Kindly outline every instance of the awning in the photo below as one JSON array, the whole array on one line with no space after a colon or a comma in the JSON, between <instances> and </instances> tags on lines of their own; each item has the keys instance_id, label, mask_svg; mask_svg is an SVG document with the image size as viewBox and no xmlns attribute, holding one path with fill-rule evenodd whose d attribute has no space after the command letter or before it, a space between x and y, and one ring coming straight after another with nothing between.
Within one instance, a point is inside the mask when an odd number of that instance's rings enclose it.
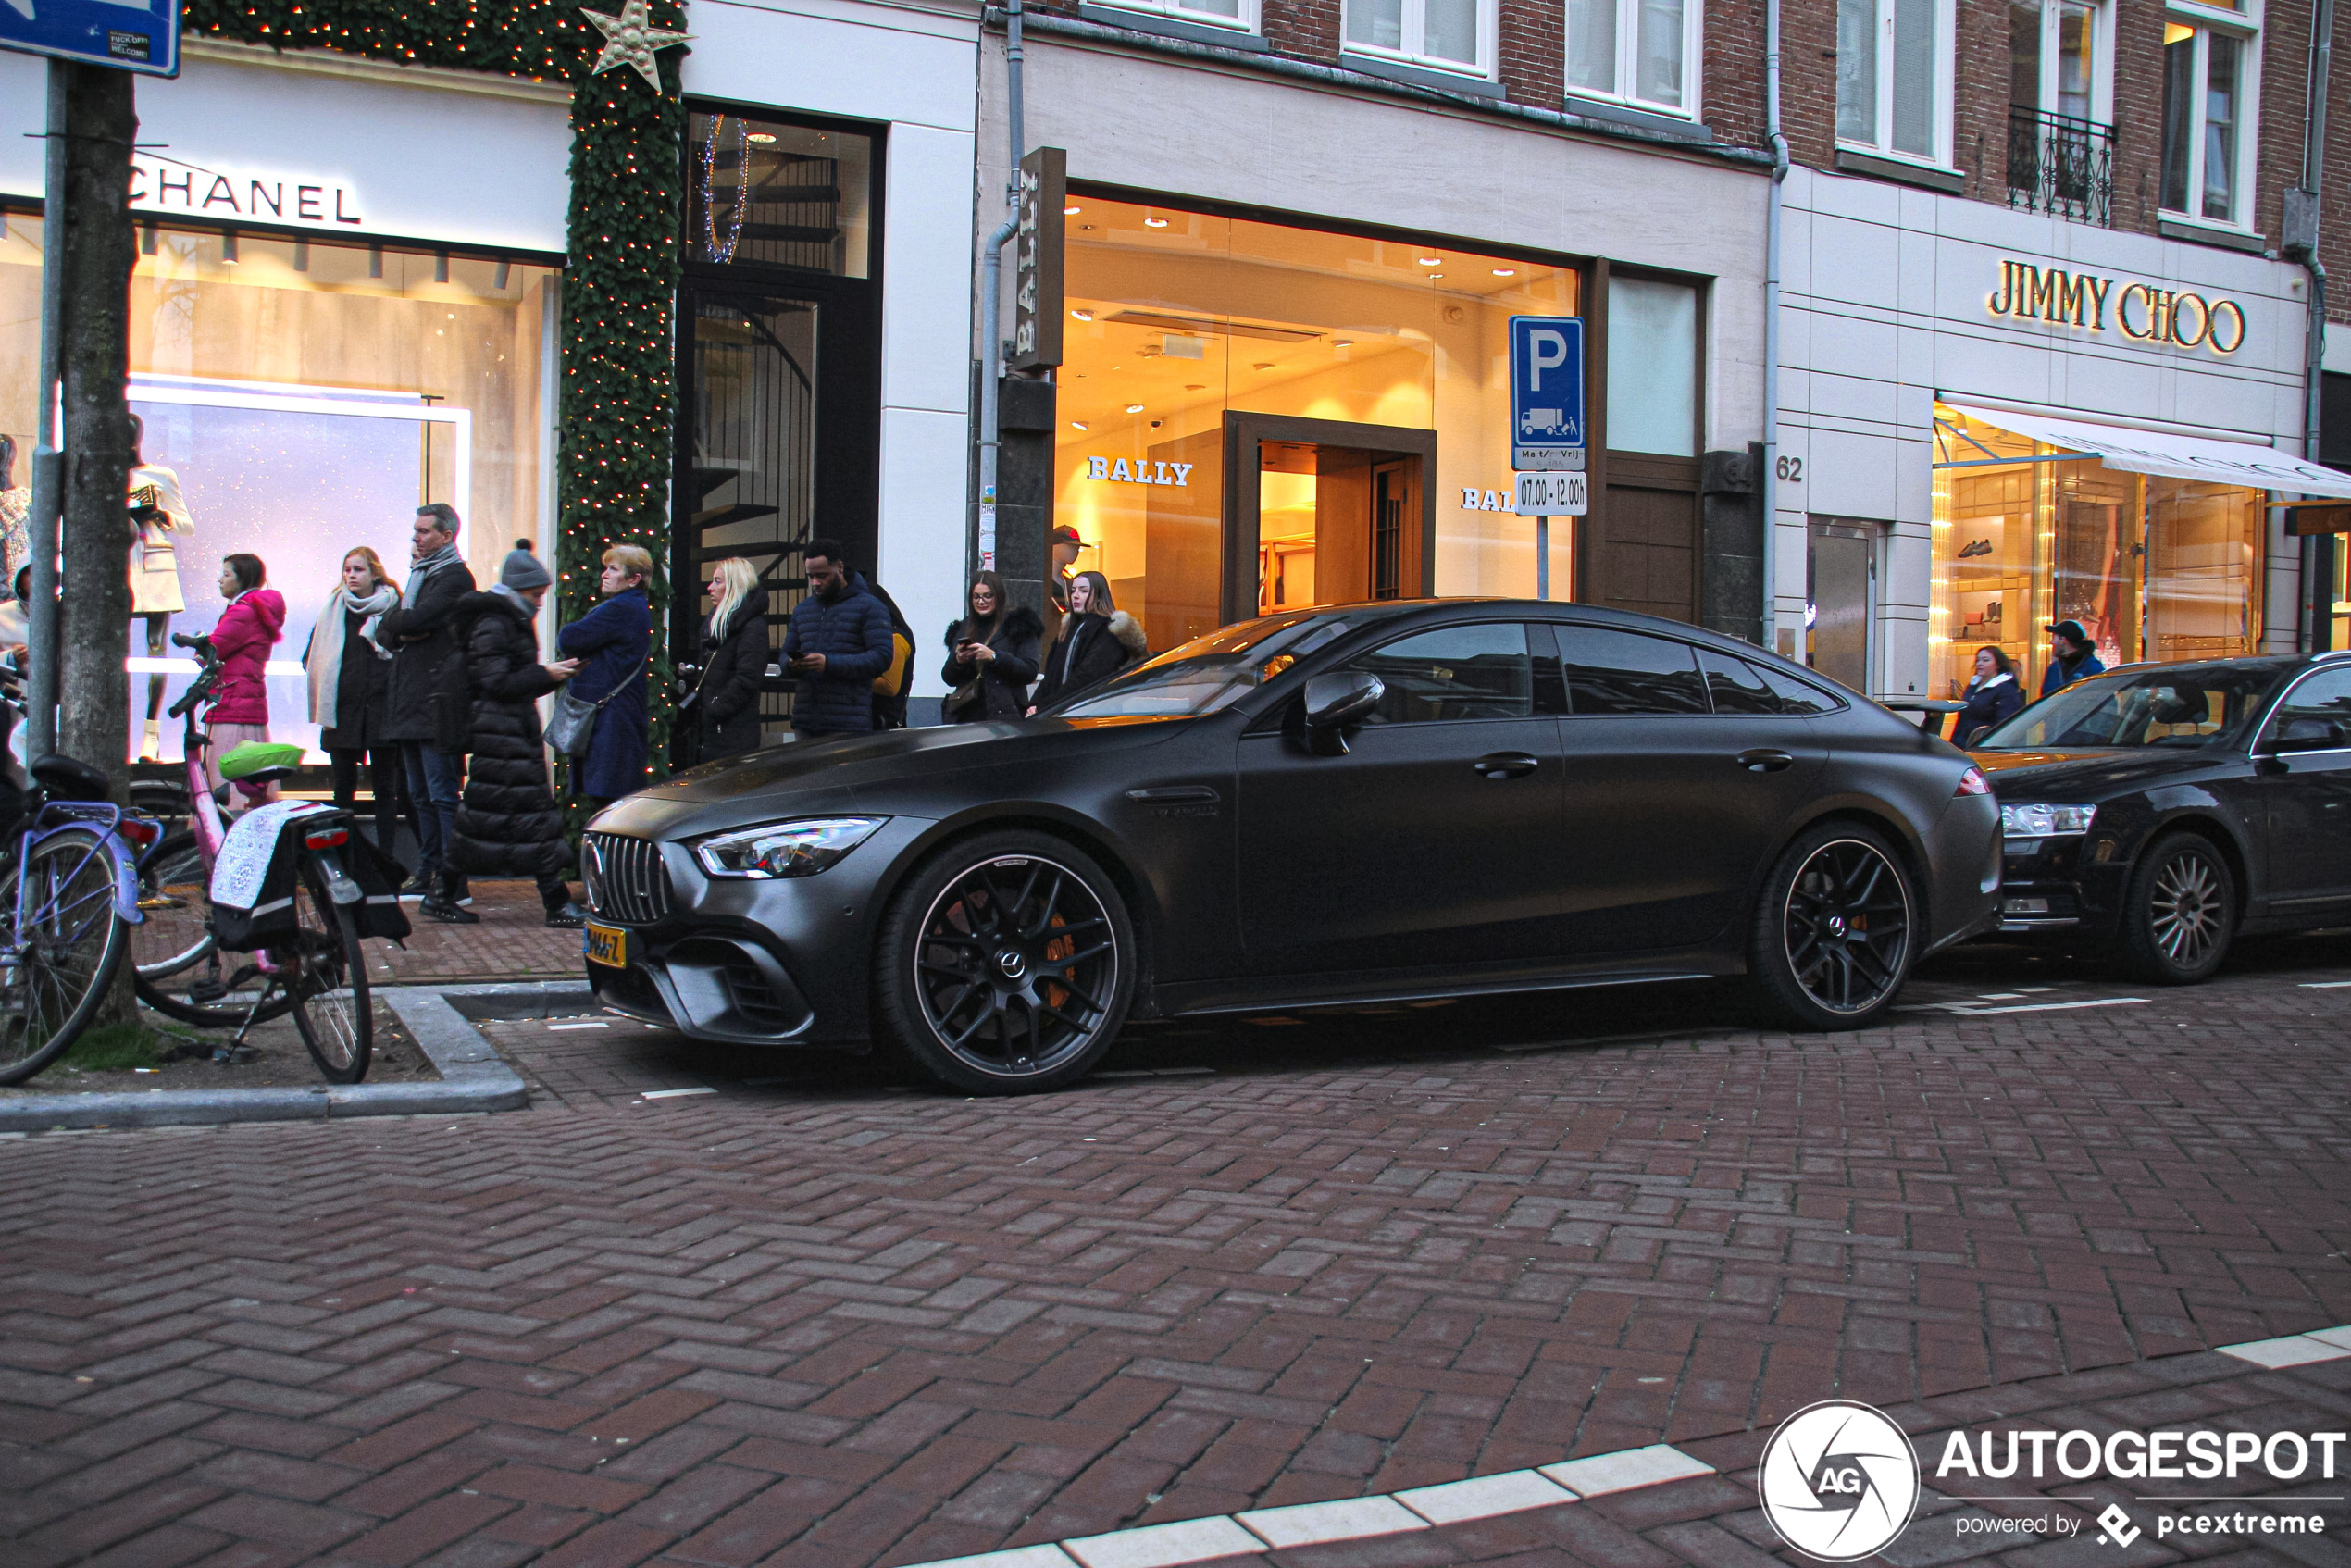
<instances>
[{"instance_id":1,"label":"awning","mask_svg":"<svg viewBox=\"0 0 2351 1568\"><path fill-rule=\"evenodd\" d=\"M1945 404L1970 418L2020 436L2101 460L2108 468L2155 476L2351 500L2351 476L2270 447L1956 404Z\"/></svg>"}]
</instances>

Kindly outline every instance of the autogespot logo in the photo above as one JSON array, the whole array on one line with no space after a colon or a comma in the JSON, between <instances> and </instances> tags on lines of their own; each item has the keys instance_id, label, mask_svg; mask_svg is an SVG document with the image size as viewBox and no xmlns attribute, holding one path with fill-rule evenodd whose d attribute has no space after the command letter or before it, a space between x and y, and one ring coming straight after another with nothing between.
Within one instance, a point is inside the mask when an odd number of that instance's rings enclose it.
<instances>
[{"instance_id":1,"label":"autogespot logo","mask_svg":"<svg viewBox=\"0 0 2351 1568\"><path fill-rule=\"evenodd\" d=\"M1783 1422L1770 1439L1759 1470L1758 1489L1766 1518L1787 1545L1805 1556L1826 1562L1849 1562L1875 1554L1895 1540L1909 1524L1921 1492L1918 1464L1906 1434L1882 1412L1857 1402L1833 1399L1806 1407Z\"/></svg>"}]
</instances>

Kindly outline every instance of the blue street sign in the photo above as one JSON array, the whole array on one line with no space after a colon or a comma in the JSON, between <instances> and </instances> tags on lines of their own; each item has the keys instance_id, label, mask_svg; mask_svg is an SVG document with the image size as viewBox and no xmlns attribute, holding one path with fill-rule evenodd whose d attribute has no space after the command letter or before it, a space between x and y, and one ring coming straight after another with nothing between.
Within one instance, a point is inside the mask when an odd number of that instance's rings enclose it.
<instances>
[{"instance_id":1,"label":"blue street sign","mask_svg":"<svg viewBox=\"0 0 2351 1568\"><path fill-rule=\"evenodd\" d=\"M1570 470L1585 468L1586 437L1584 323L1579 317L1515 316L1508 320L1512 468L1523 471Z\"/></svg>"},{"instance_id":2,"label":"blue street sign","mask_svg":"<svg viewBox=\"0 0 2351 1568\"><path fill-rule=\"evenodd\" d=\"M174 78L179 72L180 0L0 0L0 49L54 56L144 74Z\"/></svg>"}]
</instances>

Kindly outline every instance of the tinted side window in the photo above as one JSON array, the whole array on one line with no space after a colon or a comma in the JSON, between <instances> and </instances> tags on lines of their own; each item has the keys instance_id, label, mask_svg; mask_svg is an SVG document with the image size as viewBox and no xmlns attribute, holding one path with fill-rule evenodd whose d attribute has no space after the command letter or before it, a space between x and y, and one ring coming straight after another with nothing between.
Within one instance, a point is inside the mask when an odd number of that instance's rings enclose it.
<instances>
[{"instance_id":1,"label":"tinted side window","mask_svg":"<svg viewBox=\"0 0 2351 1568\"><path fill-rule=\"evenodd\" d=\"M1570 711L1574 714L1683 714L1709 712L1709 703L1690 645L1645 634L1585 625L1561 624L1554 628L1569 690Z\"/></svg>"},{"instance_id":2,"label":"tinted side window","mask_svg":"<svg viewBox=\"0 0 2351 1568\"><path fill-rule=\"evenodd\" d=\"M1783 711L1780 700L1765 681L1760 672L1742 659L1708 650L1698 652L1716 714L1778 715Z\"/></svg>"},{"instance_id":3,"label":"tinted side window","mask_svg":"<svg viewBox=\"0 0 2351 1568\"><path fill-rule=\"evenodd\" d=\"M2267 733L2273 736L2283 733L2289 723L2296 719L2332 722L2351 733L2351 669L2334 668L2316 673L2295 685L2270 718Z\"/></svg>"},{"instance_id":4,"label":"tinted side window","mask_svg":"<svg viewBox=\"0 0 2351 1568\"><path fill-rule=\"evenodd\" d=\"M1765 666L1754 666L1754 669L1769 686L1779 701L1781 713L1792 715L1816 715L1836 712L1844 705L1840 700L1809 684Z\"/></svg>"},{"instance_id":5,"label":"tinted side window","mask_svg":"<svg viewBox=\"0 0 2351 1568\"><path fill-rule=\"evenodd\" d=\"M1356 659L1352 667L1376 674L1386 686L1386 696L1368 722L1384 723L1529 716L1532 713L1532 668L1525 627L1513 623L1490 623L1440 628L1408 636Z\"/></svg>"}]
</instances>

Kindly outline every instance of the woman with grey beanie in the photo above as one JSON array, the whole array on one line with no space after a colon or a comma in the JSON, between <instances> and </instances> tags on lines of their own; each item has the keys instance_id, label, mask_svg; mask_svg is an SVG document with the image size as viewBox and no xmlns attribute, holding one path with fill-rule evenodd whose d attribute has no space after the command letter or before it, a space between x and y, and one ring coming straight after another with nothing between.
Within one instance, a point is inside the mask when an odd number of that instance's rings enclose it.
<instances>
[{"instance_id":1,"label":"woman with grey beanie","mask_svg":"<svg viewBox=\"0 0 2351 1568\"><path fill-rule=\"evenodd\" d=\"M458 608L471 691L472 762L456 817L452 860L461 873L535 878L550 927L579 927L586 914L572 899L562 874L571 853L548 779L536 699L573 677L578 661L541 662L534 621L553 577L530 551L526 540L506 556L497 586L467 596ZM421 912L435 919L477 918L446 900L428 900Z\"/></svg>"}]
</instances>

